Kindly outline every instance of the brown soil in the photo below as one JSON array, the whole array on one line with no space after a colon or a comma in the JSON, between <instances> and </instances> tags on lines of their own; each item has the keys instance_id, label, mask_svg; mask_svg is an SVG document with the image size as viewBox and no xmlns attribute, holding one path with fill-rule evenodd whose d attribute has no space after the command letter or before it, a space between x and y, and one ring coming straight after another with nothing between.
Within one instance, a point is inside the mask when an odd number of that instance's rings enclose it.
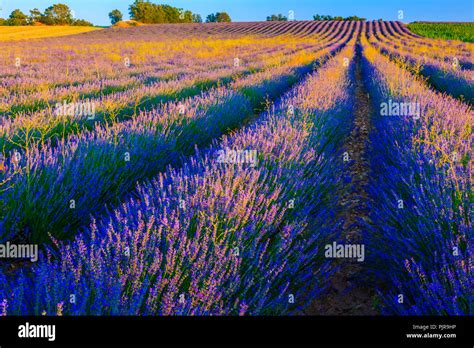
<instances>
[{"instance_id":1,"label":"brown soil","mask_svg":"<svg viewBox=\"0 0 474 348\"><path fill-rule=\"evenodd\" d=\"M347 166L352 180L350 184L345 185L339 202L340 214L338 218L343 222L343 227L342 235L345 243L361 243L361 233L364 228L360 219L368 221L368 207L366 203L369 198L366 190L370 168L367 156L367 150L370 145L369 140L371 107L368 94L362 79L361 62L361 53L358 47L356 58L355 85L355 109L353 129L343 145L344 149L349 155L351 160ZM325 293L311 305L309 309L303 313L307 315L375 315L379 313L374 306L375 296L371 286L363 282L364 277L365 263L346 259L333 259L342 268L331 278L329 286ZM366 256L368 251L365 245Z\"/></svg>"}]
</instances>

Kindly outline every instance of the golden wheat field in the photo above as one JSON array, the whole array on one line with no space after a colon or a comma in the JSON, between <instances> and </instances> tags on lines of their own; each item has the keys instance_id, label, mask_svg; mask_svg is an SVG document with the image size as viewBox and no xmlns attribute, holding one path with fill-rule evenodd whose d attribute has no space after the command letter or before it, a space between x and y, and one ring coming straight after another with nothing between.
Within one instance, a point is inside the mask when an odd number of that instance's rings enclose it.
<instances>
[{"instance_id":1,"label":"golden wheat field","mask_svg":"<svg viewBox=\"0 0 474 348\"><path fill-rule=\"evenodd\" d=\"M64 36L78 34L102 29L95 27L85 27L63 26L16 26L12 27L6 26L0 26L0 41L12 41L52 37Z\"/></svg>"}]
</instances>

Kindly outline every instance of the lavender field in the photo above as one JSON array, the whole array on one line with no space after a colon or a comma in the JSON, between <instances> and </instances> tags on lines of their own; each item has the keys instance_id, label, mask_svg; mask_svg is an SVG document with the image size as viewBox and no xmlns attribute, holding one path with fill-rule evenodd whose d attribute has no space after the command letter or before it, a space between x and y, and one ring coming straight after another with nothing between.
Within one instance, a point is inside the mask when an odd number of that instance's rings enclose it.
<instances>
[{"instance_id":1,"label":"lavender field","mask_svg":"<svg viewBox=\"0 0 474 348\"><path fill-rule=\"evenodd\" d=\"M190 24L165 24L96 30L69 35L0 42L0 316L165 315L472 315L472 131L474 111L472 43L420 37L398 21L315 20ZM36 249L35 257L24 256Z\"/></svg>"}]
</instances>

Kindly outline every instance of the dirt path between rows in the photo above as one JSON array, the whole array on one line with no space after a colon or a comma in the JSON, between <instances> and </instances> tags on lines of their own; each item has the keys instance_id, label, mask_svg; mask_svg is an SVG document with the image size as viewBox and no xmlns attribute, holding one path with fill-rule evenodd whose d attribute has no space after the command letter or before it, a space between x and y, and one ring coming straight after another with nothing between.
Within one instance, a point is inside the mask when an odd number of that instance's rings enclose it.
<instances>
[{"instance_id":1,"label":"dirt path between rows","mask_svg":"<svg viewBox=\"0 0 474 348\"><path fill-rule=\"evenodd\" d=\"M355 113L351 133L345 140L343 144L344 151L348 153L350 160L346 166L352 181L343 187L338 204L339 214L338 218L342 223L342 236L344 244L361 244L361 234L364 227L362 220L368 220L369 209L367 203L369 196L366 189L370 170L369 162L367 155L369 145L369 134L371 127L370 116L372 112L369 96L362 79L361 50L358 42L356 54L356 64L354 84L355 103L354 107ZM367 265L363 262L349 259L333 259L341 268L330 280L330 284L325 293L313 303L303 314L310 315L375 315L379 313L374 306L374 293L364 276ZM365 245L365 255L370 252Z\"/></svg>"}]
</instances>

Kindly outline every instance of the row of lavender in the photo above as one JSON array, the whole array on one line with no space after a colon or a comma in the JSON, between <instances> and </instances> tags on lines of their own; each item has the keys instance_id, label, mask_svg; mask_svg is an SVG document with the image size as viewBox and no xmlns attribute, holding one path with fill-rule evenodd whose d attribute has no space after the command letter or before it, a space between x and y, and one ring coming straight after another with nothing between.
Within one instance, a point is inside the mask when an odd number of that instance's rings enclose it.
<instances>
[{"instance_id":1,"label":"row of lavender","mask_svg":"<svg viewBox=\"0 0 474 348\"><path fill-rule=\"evenodd\" d=\"M153 38L159 36L170 37L174 39L182 38L183 35L196 35L200 38L206 39L217 35L230 37L234 37L242 35L254 35L260 37L271 37L283 35L290 36L307 37L311 37L319 31L321 27L340 23L340 21L279 21L275 22L249 22L213 23L193 24L189 23L183 24L163 24L152 26L148 26L149 36ZM133 40L139 30L139 27L122 29L120 28L113 28L126 41ZM110 31L101 31L96 34L106 40L112 36Z\"/></svg>"},{"instance_id":2,"label":"row of lavender","mask_svg":"<svg viewBox=\"0 0 474 348\"><path fill-rule=\"evenodd\" d=\"M372 223L367 226L366 243L372 245L368 261L374 265L373 276L379 283L379 294L383 301L383 312L388 314L441 315L466 315L472 312L470 273L472 266L470 256L472 252L472 217L470 213L470 198L472 194L472 135L471 124L474 114L470 107L452 98L430 90L426 84L383 56L373 48L364 36L362 43L364 51L364 74L370 91L375 112L373 116L374 130L371 139L372 172L370 190L373 201L371 217Z\"/></svg>"},{"instance_id":3,"label":"row of lavender","mask_svg":"<svg viewBox=\"0 0 474 348\"><path fill-rule=\"evenodd\" d=\"M79 85L80 93L69 87L62 87L61 99L52 99L42 100L43 96L22 96L28 100L32 100L35 106L33 111L17 111L22 108L31 109L20 101L12 102L12 108L16 109L14 116L6 117L0 122L0 148L7 153L14 149L20 149L30 143L66 136L71 133L77 133L84 129L90 129L98 122L112 122L127 119L137 114L140 110L149 109L159 104L172 100L177 100L196 95L213 87L227 84L235 80L259 71L263 71L280 64L274 60L272 65L259 64L259 66L243 67L244 63L235 67L229 67L231 60L214 68L207 64L205 72L199 72L188 69L186 73L180 72L175 78L158 80L147 84L147 77L140 76L141 84L128 83L127 79L113 80L118 84L111 88L101 79L88 85ZM274 58L282 58L285 53L290 58L296 55L284 49ZM96 97L89 95L91 86L101 91ZM252 59L260 59L264 57L257 53Z\"/></svg>"},{"instance_id":4,"label":"row of lavender","mask_svg":"<svg viewBox=\"0 0 474 348\"><path fill-rule=\"evenodd\" d=\"M149 112L144 112L129 121L96 126L92 131L84 131L60 140L57 144L44 143L39 146L27 147L24 153L17 152L6 160L6 172L0 174L0 181L6 182L5 188L0 195L2 218L0 222L0 236L2 240L14 238L36 242L46 242L49 233L58 238L71 237L88 221L91 214L96 215L106 209L106 204L114 203L132 189L136 182L161 172L169 165L180 165L183 156L192 154L195 146L202 147L207 145L210 141L235 128L254 115L254 108L260 108L267 99L274 100L313 68L313 64L298 66L291 65L281 66L248 76L234 82L230 88L219 88L177 104L172 103ZM313 60L324 60L342 48L354 33L351 29L340 33L332 45L315 53Z\"/></svg>"},{"instance_id":5,"label":"row of lavender","mask_svg":"<svg viewBox=\"0 0 474 348\"><path fill-rule=\"evenodd\" d=\"M268 47L269 43L257 45L252 45L242 39L234 42L221 42L228 51L225 55L220 55L211 60L194 57L189 53L180 55L171 51L168 56L153 56L151 51L138 60L125 48L120 53L110 57L99 55L93 65L87 55L88 51L70 52L63 47L50 47L50 53L32 49L29 54L23 51L17 53L18 62L15 58L9 60L10 65L4 69L14 71L4 73L0 85L1 89L0 110L12 115L22 111L38 111L50 104L67 99L84 99L108 95L144 85L148 86L184 77L188 78L211 71L232 67L234 73L249 67L258 69L266 59L284 54L291 54L293 50L309 48L310 44L303 42L296 42L293 49L288 48L286 44L277 42ZM203 44L194 48L195 56L199 55L200 50L206 51L209 47ZM48 55L67 62L57 70L57 62ZM35 53L43 58L38 62L32 57ZM243 63L238 66L233 66L236 57ZM141 48L137 42L135 49L139 52ZM239 43L244 49L236 50ZM192 59L195 64L189 64Z\"/></svg>"},{"instance_id":6,"label":"row of lavender","mask_svg":"<svg viewBox=\"0 0 474 348\"><path fill-rule=\"evenodd\" d=\"M7 315L27 314L40 315L120 315L164 315L283 314L302 309L323 289L325 278L330 275L332 268L322 251L323 244L337 237L338 226L330 202L338 201L334 194L341 182L343 167L340 141L347 135L353 101L349 92L354 53L354 39L343 51L285 95L279 103L262 115L260 120L216 143L205 152L196 154L180 169L169 169L152 180L139 185L136 195L115 208L108 217L94 221L90 227L70 243L57 242L56 248L48 248L36 265L12 275L0 274L0 311Z\"/></svg>"},{"instance_id":7,"label":"row of lavender","mask_svg":"<svg viewBox=\"0 0 474 348\"><path fill-rule=\"evenodd\" d=\"M443 67L443 70L451 70L454 66L460 70L468 70L472 69L472 44L460 42L454 42L436 41L436 45L430 43L428 38L420 41L412 40L403 35L401 29L392 22L372 22L373 26L372 30L374 30L381 40L390 40L393 46L400 51L409 53L413 56L423 56L424 61L433 62ZM452 64L456 62L458 64Z\"/></svg>"},{"instance_id":8,"label":"row of lavender","mask_svg":"<svg viewBox=\"0 0 474 348\"><path fill-rule=\"evenodd\" d=\"M458 51L450 57L444 57L450 61L439 60L429 57L422 51L411 50L411 52L405 49L402 43L390 29L390 28L385 22L375 22L373 26L370 22L369 29L371 43L383 53L407 65L410 69L427 77L430 83L439 90L447 93L455 97L460 98L471 104L474 102L474 95L472 86L472 82L474 78L474 71L464 67L466 63L462 64Z\"/></svg>"},{"instance_id":9,"label":"row of lavender","mask_svg":"<svg viewBox=\"0 0 474 348\"><path fill-rule=\"evenodd\" d=\"M459 61L459 65L463 68L472 69L473 65L472 60L472 54L473 44L459 41L444 40L438 39L432 39L418 36L410 32L401 22L382 21L377 23L386 30L389 34L394 39L401 49L406 50L412 53L417 53L422 54L439 61L450 63L453 59L453 57L457 57Z\"/></svg>"}]
</instances>

